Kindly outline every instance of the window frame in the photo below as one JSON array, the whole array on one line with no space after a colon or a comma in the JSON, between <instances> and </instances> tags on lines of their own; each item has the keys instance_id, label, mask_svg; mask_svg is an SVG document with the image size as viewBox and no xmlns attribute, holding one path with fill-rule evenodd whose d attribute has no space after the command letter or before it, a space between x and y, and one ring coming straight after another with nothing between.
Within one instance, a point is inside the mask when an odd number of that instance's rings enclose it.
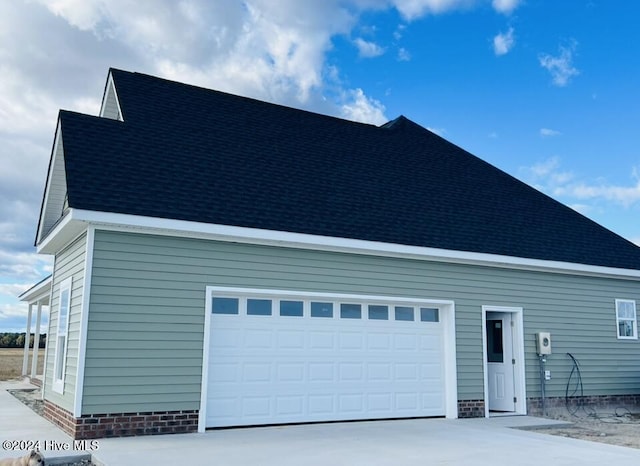
<instances>
[{"instance_id":1,"label":"window frame","mask_svg":"<svg viewBox=\"0 0 640 466\"><path fill-rule=\"evenodd\" d=\"M636 301L629 299L615 299L616 325L616 333L617 339L622 340L638 340L637 321L637 310ZM633 309L634 316L632 319L628 318L621 318L619 313L620 313L620 304L631 304ZM631 321L632 323L633 335L630 336L620 335L620 325L621 321Z\"/></svg>"},{"instance_id":2,"label":"window frame","mask_svg":"<svg viewBox=\"0 0 640 466\"><path fill-rule=\"evenodd\" d=\"M58 307L56 331L56 346L54 358L53 377L53 381L52 390L57 393L64 394L64 386L66 374L68 342L68 337L71 314L72 288L72 277L69 277L60 283L58 294ZM66 322L63 323L61 318L63 307L62 308L64 294L68 294L65 307L66 313Z\"/></svg>"}]
</instances>

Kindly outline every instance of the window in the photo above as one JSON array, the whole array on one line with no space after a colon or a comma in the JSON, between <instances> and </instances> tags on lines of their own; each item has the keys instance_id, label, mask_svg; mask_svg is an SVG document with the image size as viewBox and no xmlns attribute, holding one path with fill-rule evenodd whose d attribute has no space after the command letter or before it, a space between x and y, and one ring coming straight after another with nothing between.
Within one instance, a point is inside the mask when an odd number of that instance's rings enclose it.
<instances>
[{"instance_id":1,"label":"window","mask_svg":"<svg viewBox=\"0 0 640 466\"><path fill-rule=\"evenodd\" d=\"M212 314L238 314L239 304L239 298L213 297L212 310Z\"/></svg>"},{"instance_id":2,"label":"window","mask_svg":"<svg viewBox=\"0 0 640 466\"><path fill-rule=\"evenodd\" d=\"M439 309L437 308L420 308L420 320L423 322L439 322Z\"/></svg>"},{"instance_id":3,"label":"window","mask_svg":"<svg viewBox=\"0 0 640 466\"><path fill-rule=\"evenodd\" d=\"M247 299L247 315L251 315L270 316L272 313L272 304L271 300L265 299Z\"/></svg>"},{"instance_id":4,"label":"window","mask_svg":"<svg viewBox=\"0 0 640 466\"><path fill-rule=\"evenodd\" d=\"M325 317L329 318L333 317L333 304L325 302L311 302L311 317Z\"/></svg>"},{"instance_id":5,"label":"window","mask_svg":"<svg viewBox=\"0 0 640 466\"><path fill-rule=\"evenodd\" d=\"M504 363L503 337L502 320L486 320L486 327L487 349L487 362L494 363Z\"/></svg>"},{"instance_id":6,"label":"window","mask_svg":"<svg viewBox=\"0 0 640 466\"><path fill-rule=\"evenodd\" d=\"M303 316L303 301L292 301L284 300L280 302L280 316L290 316L299 317Z\"/></svg>"},{"instance_id":7,"label":"window","mask_svg":"<svg viewBox=\"0 0 640 466\"><path fill-rule=\"evenodd\" d=\"M54 373L53 390L61 394L64 392L64 383L66 368L67 338L68 333L71 295L72 278L70 277L61 282L59 291L58 314L56 345L54 364Z\"/></svg>"},{"instance_id":8,"label":"window","mask_svg":"<svg viewBox=\"0 0 640 466\"><path fill-rule=\"evenodd\" d=\"M340 304L340 317L344 319L361 319L361 304Z\"/></svg>"},{"instance_id":9,"label":"window","mask_svg":"<svg viewBox=\"0 0 640 466\"><path fill-rule=\"evenodd\" d=\"M395 321L414 321L414 308L405 306L395 306Z\"/></svg>"},{"instance_id":10,"label":"window","mask_svg":"<svg viewBox=\"0 0 640 466\"><path fill-rule=\"evenodd\" d=\"M628 300L616 299L617 335L618 339L637 339L636 301Z\"/></svg>"},{"instance_id":11,"label":"window","mask_svg":"<svg viewBox=\"0 0 640 466\"><path fill-rule=\"evenodd\" d=\"M388 306L384 305L369 305L368 310L368 315L370 320L388 320Z\"/></svg>"}]
</instances>

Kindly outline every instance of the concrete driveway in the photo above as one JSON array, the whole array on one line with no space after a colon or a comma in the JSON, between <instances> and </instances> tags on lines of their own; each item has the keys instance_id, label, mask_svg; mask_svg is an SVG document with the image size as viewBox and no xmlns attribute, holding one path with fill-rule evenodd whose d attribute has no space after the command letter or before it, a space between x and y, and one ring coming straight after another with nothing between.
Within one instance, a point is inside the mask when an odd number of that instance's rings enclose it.
<instances>
[{"instance_id":1,"label":"concrete driveway","mask_svg":"<svg viewBox=\"0 0 640 466\"><path fill-rule=\"evenodd\" d=\"M95 457L109 465L171 464L180 465L263 465L284 466L391 465L395 466L432 465L524 466L557 465L640 465L640 450L595 443L510 428L506 425L537 423L536 418L517 418L455 420L429 419L347 423L220 430L205 433L141 438L109 439L102 440Z\"/></svg>"},{"instance_id":2,"label":"concrete driveway","mask_svg":"<svg viewBox=\"0 0 640 466\"><path fill-rule=\"evenodd\" d=\"M191 434L101 439L91 453L96 462L109 466L170 465L289 466L339 465L396 466L431 465L526 466L600 465L633 466L640 465L640 450L560 437L511 428L515 426L533 427L554 422L531 417L503 417L501 418L456 420L434 419L342 423L216 430L200 434ZM0 441L10 440L71 442L70 438L56 427L36 414L7 392L6 388L28 388L27 384L2 382L0 386ZM45 451L45 457L51 458L86 452ZM0 458L20 456L21 452L0 450Z\"/></svg>"}]
</instances>

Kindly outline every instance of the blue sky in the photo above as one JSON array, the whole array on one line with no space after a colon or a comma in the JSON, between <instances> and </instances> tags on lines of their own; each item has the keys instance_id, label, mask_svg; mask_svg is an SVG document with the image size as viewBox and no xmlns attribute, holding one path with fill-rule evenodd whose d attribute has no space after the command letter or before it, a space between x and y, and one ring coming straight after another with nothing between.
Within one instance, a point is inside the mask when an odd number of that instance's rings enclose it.
<instances>
[{"instance_id":1,"label":"blue sky","mask_svg":"<svg viewBox=\"0 0 640 466\"><path fill-rule=\"evenodd\" d=\"M377 125L402 114L485 160L564 203L635 243L640 244L640 37L636 23L640 13L638 2L593 0L278 0L183 0L36 0L28 2L0 2L0 202L0 331L19 331L25 328L26 308L15 296L51 271L51 257L36 255L33 243L58 110L62 108L97 114L109 66L146 73Z\"/></svg>"}]
</instances>

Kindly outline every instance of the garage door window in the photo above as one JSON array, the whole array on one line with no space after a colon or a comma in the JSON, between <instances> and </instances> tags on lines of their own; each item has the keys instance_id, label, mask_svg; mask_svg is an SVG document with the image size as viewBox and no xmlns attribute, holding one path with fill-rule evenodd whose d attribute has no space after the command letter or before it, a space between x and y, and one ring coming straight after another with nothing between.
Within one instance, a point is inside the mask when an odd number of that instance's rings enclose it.
<instances>
[{"instance_id":1,"label":"garage door window","mask_svg":"<svg viewBox=\"0 0 640 466\"><path fill-rule=\"evenodd\" d=\"M369 305L368 310L368 318L371 320L388 320L389 316L388 306L380 305Z\"/></svg>"},{"instance_id":2,"label":"garage door window","mask_svg":"<svg viewBox=\"0 0 640 466\"><path fill-rule=\"evenodd\" d=\"M341 304L340 311L340 317L344 319L361 319L361 305L357 304Z\"/></svg>"},{"instance_id":3,"label":"garage door window","mask_svg":"<svg viewBox=\"0 0 640 466\"><path fill-rule=\"evenodd\" d=\"M414 307L399 306L395 306L395 321L414 321Z\"/></svg>"},{"instance_id":4,"label":"garage door window","mask_svg":"<svg viewBox=\"0 0 640 466\"><path fill-rule=\"evenodd\" d=\"M213 297L212 312L214 314L239 314L239 298Z\"/></svg>"},{"instance_id":5,"label":"garage door window","mask_svg":"<svg viewBox=\"0 0 640 466\"><path fill-rule=\"evenodd\" d=\"M439 310L436 308L420 308L420 320L423 322L439 322Z\"/></svg>"},{"instance_id":6,"label":"garage door window","mask_svg":"<svg viewBox=\"0 0 640 466\"><path fill-rule=\"evenodd\" d=\"M333 304L325 302L311 302L311 317L316 317L333 318Z\"/></svg>"},{"instance_id":7,"label":"garage door window","mask_svg":"<svg viewBox=\"0 0 640 466\"><path fill-rule=\"evenodd\" d=\"M336 296L334 300L330 295L293 297L285 296L280 297L268 292L259 292L253 291L245 297L240 294L221 292L213 294L211 310L212 314L229 315L264 316L273 316L309 318L380 321L411 322L421 325L440 322L440 308L435 306L421 306L419 302L394 302L385 303L383 299L378 299L369 301L343 298ZM619 311L617 319L621 320L624 313ZM625 307L618 302L619 309Z\"/></svg>"},{"instance_id":8,"label":"garage door window","mask_svg":"<svg viewBox=\"0 0 640 466\"><path fill-rule=\"evenodd\" d=\"M247 299L247 315L253 315L270 316L272 313L272 301L265 299Z\"/></svg>"},{"instance_id":9,"label":"garage door window","mask_svg":"<svg viewBox=\"0 0 640 466\"><path fill-rule=\"evenodd\" d=\"M303 317L303 301L299 301L282 300L280 303L280 316Z\"/></svg>"}]
</instances>

